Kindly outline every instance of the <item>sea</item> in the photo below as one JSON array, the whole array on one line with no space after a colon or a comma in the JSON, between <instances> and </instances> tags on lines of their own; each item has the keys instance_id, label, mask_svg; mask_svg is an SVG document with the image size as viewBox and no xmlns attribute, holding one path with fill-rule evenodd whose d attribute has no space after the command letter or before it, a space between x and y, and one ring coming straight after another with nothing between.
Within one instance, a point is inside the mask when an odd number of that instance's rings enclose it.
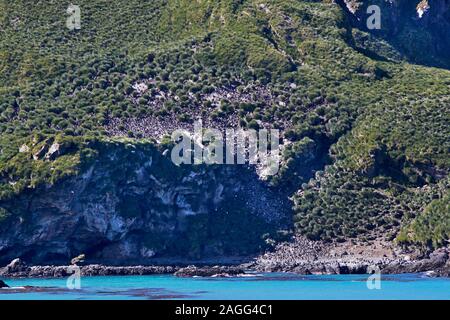
<instances>
[{"instance_id":1,"label":"sea","mask_svg":"<svg viewBox=\"0 0 450 320\"><path fill-rule=\"evenodd\" d=\"M82 277L75 282L71 279L64 278L54 279L12 279L0 278L12 288L0 289L0 300L146 300L165 299L188 300L204 299L211 300L310 300L314 299L329 300L390 300L395 299L406 300L427 299L450 300L450 278L434 278L421 274L381 275L378 279L365 275L309 275L305 276L285 273L249 273L244 276L228 278L182 278L171 275L127 276L102 276Z\"/></svg>"}]
</instances>

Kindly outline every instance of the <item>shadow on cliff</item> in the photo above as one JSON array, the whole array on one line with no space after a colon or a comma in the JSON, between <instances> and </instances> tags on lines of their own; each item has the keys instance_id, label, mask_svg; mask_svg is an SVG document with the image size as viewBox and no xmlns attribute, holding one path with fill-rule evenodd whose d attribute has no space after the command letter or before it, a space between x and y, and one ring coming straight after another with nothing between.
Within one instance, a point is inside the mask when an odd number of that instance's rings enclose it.
<instances>
[{"instance_id":1,"label":"shadow on cliff","mask_svg":"<svg viewBox=\"0 0 450 320\"><path fill-rule=\"evenodd\" d=\"M450 0L433 0L423 1L399 0L387 2L382 0L360 1L335 0L344 12L347 20L346 27L349 32L349 44L363 54L379 61L398 61L405 60L411 63L427 66L450 69ZM376 4L380 9L380 29L369 30L366 23L375 13L367 8Z\"/></svg>"},{"instance_id":2,"label":"shadow on cliff","mask_svg":"<svg viewBox=\"0 0 450 320\"><path fill-rule=\"evenodd\" d=\"M282 229L291 228L291 204L287 197L260 180L253 168L237 165L189 165L175 166L168 156L164 156L155 144L140 142L103 141L91 146L97 155L82 165L80 173L60 181L54 185L40 186L0 204L10 212L10 217L0 225L0 264L5 264L14 258L19 257L32 264L65 264L73 257L83 253L87 255L87 262L116 265L174 263L232 263L248 259L264 251L271 239L283 236Z\"/></svg>"}]
</instances>

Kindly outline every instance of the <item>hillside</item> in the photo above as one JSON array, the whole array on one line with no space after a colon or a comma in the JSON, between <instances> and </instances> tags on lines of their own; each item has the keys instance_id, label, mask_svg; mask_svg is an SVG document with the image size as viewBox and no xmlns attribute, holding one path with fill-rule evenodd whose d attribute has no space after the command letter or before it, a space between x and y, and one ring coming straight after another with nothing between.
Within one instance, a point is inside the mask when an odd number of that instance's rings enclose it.
<instances>
[{"instance_id":1,"label":"hillside","mask_svg":"<svg viewBox=\"0 0 450 320\"><path fill-rule=\"evenodd\" d=\"M98 261L137 261L183 259L216 261L252 256L265 250L272 239L282 240L292 233L327 242L355 241L367 246L379 239L396 245L417 246L426 250L448 245L450 230L449 190L450 150L450 62L448 29L450 6L447 1L429 0L422 21L416 17L419 1L378 1L382 7L383 29L371 33L363 24L367 1L213 0L94 1L78 0L81 11L81 30L70 30L66 27L67 3L62 1L0 1L0 263L20 255L33 263L60 262L84 252ZM212 128L280 128L284 146L281 172L262 181L251 168L173 166L166 151L171 146L167 136L175 129L190 128L195 119Z\"/></svg>"}]
</instances>

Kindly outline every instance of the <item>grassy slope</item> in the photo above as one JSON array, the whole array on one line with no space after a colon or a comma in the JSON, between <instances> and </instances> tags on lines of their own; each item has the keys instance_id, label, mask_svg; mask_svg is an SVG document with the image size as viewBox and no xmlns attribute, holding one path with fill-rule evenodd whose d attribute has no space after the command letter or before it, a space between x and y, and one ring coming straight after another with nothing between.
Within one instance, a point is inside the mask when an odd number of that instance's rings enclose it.
<instances>
[{"instance_id":1,"label":"grassy slope","mask_svg":"<svg viewBox=\"0 0 450 320\"><path fill-rule=\"evenodd\" d=\"M172 101L158 111L149 107L152 94L133 100L132 84L150 77L155 79L154 90L164 90L184 97L208 86L213 90L236 84L242 86L266 84L285 105L261 103L250 108L231 102L244 126L254 119L260 119L284 130L293 143L286 153L285 167L272 183L300 191L295 196L295 222L298 231L312 238L329 240L356 237L368 240L383 235L393 239L401 227L408 228L411 220L418 236L404 232L400 240L428 243L426 221L438 221L425 217L448 215L448 207L430 204L432 200L441 202L448 189L438 184L449 170L449 101L450 72L391 61L399 56L388 43L357 30L350 30L343 14L337 6L326 3L288 0L223 0L115 1L77 1L82 9L82 29L73 33L65 28L65 3L59 1L41 2L17 1L11 3L1 0L0 77L0 177L2 198L42 183L53 183L63 176L77 173L87 140L106 135L105 126L110 118L160 117L162 113L179 113L198 102L189 100L185 103ZM72 145L65 154L53 161L32 161L32 152L55 135ZM300 169L308 166L311 152L313 159L327 161L331 164L307 184L309 176ZM387 61L374 60L357 49L362 37L365 45ZM29 153L17 153L23 142L32 147ZM449 237L448 225L443 224L439 237ZM211 110L223 117L228 115L222 110ZM40 136L33 145L32 138L37 132ZM327 160L327 150L331 146L331 157Z\"/></svg>"}]
</instances>

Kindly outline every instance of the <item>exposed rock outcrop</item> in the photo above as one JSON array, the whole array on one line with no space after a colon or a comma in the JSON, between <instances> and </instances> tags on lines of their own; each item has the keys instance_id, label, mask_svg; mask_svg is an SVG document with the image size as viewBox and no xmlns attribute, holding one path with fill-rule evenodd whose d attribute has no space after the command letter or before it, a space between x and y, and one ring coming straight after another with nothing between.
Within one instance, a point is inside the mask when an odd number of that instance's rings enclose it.
<instances>
[{"instance_id":1,"label":"exposed rock outcrop","mask_svg":"<svg viewBox=\"0 0 450 320\"><path fill-rule=\"evenodd\" d=\"M450 277L450 261L447 249L440 249L433 253L428 258L411 260L404 257L370 257L362 258L353 256L339 257L324 256L316 257L310 256L304 260L287 260L282 263L267 259L259 259L252 263L238 265L216 266L196 266L192 265L187 267L171 266L122 266L88 265L79 267L80 276L120 276L166 274L173 274L179 277L235 277L244 276L251 272L288 272L305 275L340 274L369 274L373 272L378 272L382 274L423 273L431 277ZM55 278L68 277L74 273L73 266L28 266L21 261L20 268L11 268L11 265L17 265L17 263L12 263L0 270L0 276L11 278Z\"/></svg>"},{"instance_id":2,"label":"exposed rock outcrop","mask_svg":"<svg viewBox=\"0 0 450 320\"><path fill-rule=\"evenodd\" d=\"M450 264L449 255L448 251L444 249L440 249L430 254L429 258L422 259L418 260L408 261L404 260L392 263L388 265L383 268L383 272L388 273L411 273L428 272L428 271L432 272L431 275L437 275L448 276L450 269Z\"/></svg>"},{"instance_id":3,"label":"exposed rock outcrop","mask_svg":"<svg viewBox=\"0 0 450 320\"><path fill-rule=\"evenodd\" d=\"M13 260L2 270L1 269L1 273L7 274L8 273L16 273L25 271L29 268L27 266L21 259L17 258Z\"/></svg>"},{"instance_id":4,"label":"exposed rock outcrop","mask_svg":"<svg viewBox=\"0 0 450 320\"><path fill-rule=\"evenodd\" d=\"M245 269L241 267L237 266L222 266L202 267L191 266L182 268L175 272L174 275L180 277L196 277L194 276L203 277L231 277L240 275L245 273Z\"/></svg>"},{"instance_id":5,"label":"exposed rock outcrop","mask_svg":"<svg viewBox=\"0 0 450 320\"><path fill-rule=\"evenodd\" d=\"M80 174L66 179L53 186L42 186L35 190L30 190L13 199L0 203L12 215L0 225L0 263L5 264L16 256L35 264L65 264L72 258L83 252L90 259L86 262L118 265L151 264L161 258L168 264L179 262L198 261L206 257L246 256L258 253L264 245L262 235L282 226L290 218L290 203L287 197L281 196L260 181L254 170L241 166L198 166L190 165L177 167L151 143L101 142L96 147L98 154L92 161L83 164ZM44 150L36 156L42 157L59 148L50 146L48 150Z\"/></svg>"},{"instance_id":6,"label":"exposed rock outcrop","mask_svg":"<svg viewBox=\"0 0 450 320\"><path fill-rule=\"evenodd\" d=\"M83 254L82 254L78 256L72 259L71 258L71 263L72 265L76 265L80 263L83 263L85 259L85 255Z\"/></svg>"},{"instance_id":7,"label":"exposed rock outcrop","mask_svg":"<svg viewBox=\"0 0 450 320\"><path fill-rule=\"evenodd\" d=\"M448 276L450 268L449 249L445 248L438 249L427 256L418 255L413 257L405 253L397 253L390 248L383 247L382 244L359 246L355 244L323 244L319 242L312 241L296 236L292 241L278 244L273 252L260 256L249 268L261 272L292 272L300 274L366 274L373 270L378 270L383 274L414 273L427 272L431 275L438 276Z\"/></svg>"},{"instance_id":8,"label":"exposed rock outcrop","mask_svg":"<svg viewBox=\"0 0 450 320\"><path fill-rule=\"evenodd\" d=\"M117 276L142 275L165 274L171 274L177 271L180 267L168 266L115 266L93 265L79 266L80 276ZM74 272L73 266L29 266L22 262L20 268L11 268L9 267L12 263L6 267L0 270L0 275L9 278L54 278L67 277L73 274Z\"/></svg>"},{"instance_id":9,"label":"exposed rock outcrop","mask_svg":"<svg viewBox=\"0 0 450 320\"><path fill-rule=\"evenodd\" d=\"M450 68L450 0L444 0L373 0L369 1L361 0L335 0L347 14L354 26L362 30L369 31L384 38L402 53L405 57L414 62ZM370 30L367 27L367 21L373 14L373 10L368 10L369 6L377 5L380 9L381 28Z\"/></svg>"}]
</instances>

